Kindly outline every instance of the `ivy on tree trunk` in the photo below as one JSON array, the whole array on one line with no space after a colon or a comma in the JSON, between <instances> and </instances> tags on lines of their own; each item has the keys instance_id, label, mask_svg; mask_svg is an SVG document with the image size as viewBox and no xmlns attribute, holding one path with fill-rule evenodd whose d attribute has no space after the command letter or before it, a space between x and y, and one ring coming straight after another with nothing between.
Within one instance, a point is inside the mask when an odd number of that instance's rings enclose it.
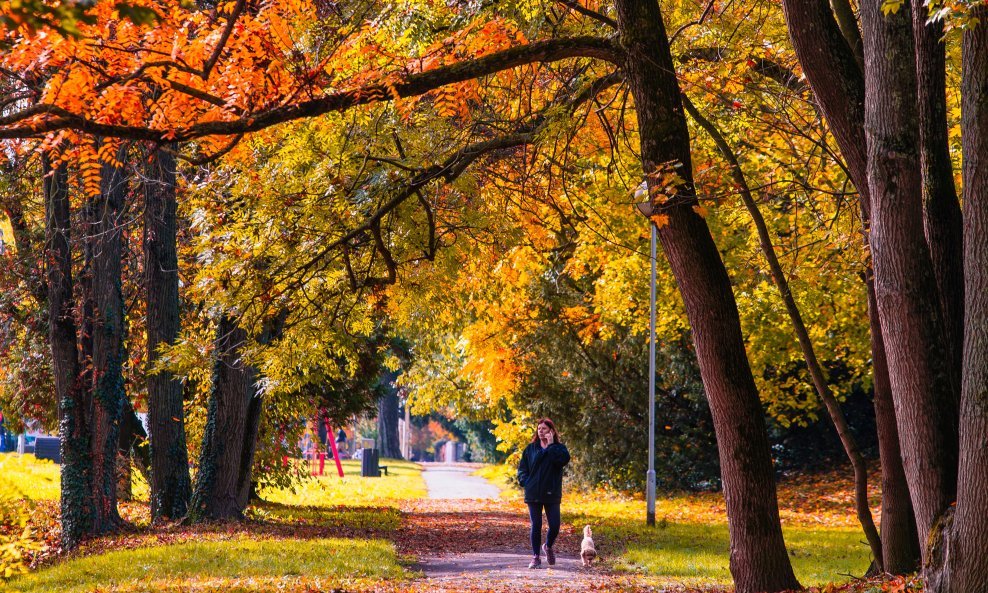
<instances>
[{"instance_id":1,"label":"ivy on tree trunk","mask_svg":"<svg viewBox=\"0 0 988 593\"><path fill-rule=\"evenodd\" d=\"M77 330L72 311L73 305L72 255L70 245L70 210L67 173L65 164L53 169L48 155L43 155L42 160L45 215L47 278L47 296L49 304L49 336L55 387L60 419L59 429L61 454L61 510L62 545L68 549L74 549L89 530L92 520L90 437L85 401L85 391L80 380L80 369L77 351Z\"/></svg>"},{"instance_id":2,"label":"ivy on tree trunk","mask_svg":"<svg viewBox=\"0 0 988 593\"><path fill-rule=\"evenodd\" d=\"M159 359L159 347L173 344L178 337L180 324L177 243L176 169L174 156L168 150L154 149L149 156L144 183L145 208L144 215L144 243L145 290L147 306L147 346L149 367ZM191 491L183 407L183 386L168 370L147 375L148 397L148 417L151 454L151 513L154 520L179 518L186 514Z\"/></svg>"}]
</instances>

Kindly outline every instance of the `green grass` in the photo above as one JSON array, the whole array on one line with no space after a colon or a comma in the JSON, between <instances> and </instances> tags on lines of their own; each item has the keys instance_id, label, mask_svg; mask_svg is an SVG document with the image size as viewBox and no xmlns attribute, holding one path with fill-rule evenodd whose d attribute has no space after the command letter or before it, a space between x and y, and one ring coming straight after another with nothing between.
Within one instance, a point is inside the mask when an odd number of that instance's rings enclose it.
<instances>
[{"instance_id":1,"label":"green grass","mask_svg":"<svg viewBox=\"0 0 988 593\"><path fill-rule=\"evenodd\" d=\"M619 571L638 572L652 576L661 584L681 584L689 586L728 585L732 582L729 571L729 537L725 517L709 505L712 495L658 497L656 504L657 527L645 526L645 502L641 500L605 496L589 500L586 494L580 494L563 501L563 519L580 529L587 524L592 525L599 553ZM844 526L819 526L801 524L785 526L783 531L793 568L802 585L809 586L848 581L848 575L863 575L870 564L870 552L860 529Z\"/></svg>"},{"instance_id":2,"label":"green grass","mask_svg":"<svg viewBox=\"0 0 988 593\"><path fill-rule=\"evenodd\" d=\"M378 579L405 579L412 575L399 564L392 544L382 540L329 539L297 540L251 539L242 537L229 541L206 541L119 551L71 560L16 579L7 584L10 590L22 593L40 593L44 592L79 593L125 586L132 591L188 590L201 583L220 579L224 589L238 586L276 589L299 579L326 579L331 582L363 577Z\"/></svg>"},{"instance_id":3,"label":"green grass","mask_svg":"<svg viewBox=\"0 0 988 593\"><path fill-rule=\"evenodd\" d=\"M31 454L20 455L15 453L0 454L0 499L56 500L60 499L60 466L49 460L39 460ZM132 493L135 500L148 501L149 489L147 482L135 468L132 473Z\"/></svg>"},{"instance_id":4,"label":"green grass","mask_svg":"<svg viewBox=\"0 0 988 593\"><path fill-rule=\"evenodd\" d=\"M14 453L0 454L0 499L58 500L60 496L60 466L48 460L39 460L32 455L21 455Z\"/></svg>"},{"instance_id":5,"label":"green grass","mask_svg":"<svg viewBox=\"0 0 988 593\"><path fill-rule=\"evenodd\" d=\"M625 550L613 564L619 571L640 572L656 577L660 582L682 584L689 586L730 584L728 531L726 525L670 523L653 528L643 527L643 517L636 526L633 521L613 522L599 525L595 531L599 551L609 541L623 540L628 542ZM789 527L784 533L794 571L803 585L815 586L833 582L846 581L849 574L863 575L868 567L870 558L867 546L861 543L863 536L860 531L847 528L823 528Z\"/></svg>"},{"instance_id":6,"label":"green grass","mask_svg":"<svg viewBox=\"0 0 988 593\"><path fill-rule=\"evenodd\" d=\"M384 506L401 501L425 497L427 493L426 485L421 475L421 466L414 463L390 459L381 459L381 465L388 466L389 475L372 478L360 477L360 460L346 460L342 462L345 476L341 479L336 472L335 463L328 459L324 475L304 483L294 491L266 489L259 493L264 500L274 503L304 507L371 506Z\"/></svg>"},{"instance_id":7,"label":"green grass","mask_svg":"<svg viewBox=\"0 0 988 593\"><path fill-rule=\"evenodd\" d=\"M329 507L288 505L268 502L251 505L247 513L247 517L285 523L318 525L331 528L336 527L359 530L394 531L400 526L401 516L400 511L393 507Z\"/></svg>"}]
</instances>

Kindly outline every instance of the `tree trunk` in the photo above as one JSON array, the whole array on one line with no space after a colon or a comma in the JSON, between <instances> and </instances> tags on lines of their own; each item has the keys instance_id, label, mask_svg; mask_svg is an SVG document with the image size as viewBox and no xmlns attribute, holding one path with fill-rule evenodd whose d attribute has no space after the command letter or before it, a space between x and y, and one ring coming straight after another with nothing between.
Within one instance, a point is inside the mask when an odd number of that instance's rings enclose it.
<instances>
[{"instance_id":1,"label":"tree trunk","mask_svg":"<svg viewBox=\"0 0 988 593\"><path fill-rule=\"evenodd\" d=\"M988 241L988 177L985 173L988 162L988 8L983 5L972 11L981 23L964 30L962 45L962 122L964 215L965 251L965 316L967 327L964 344L964 366L960 428L960 466L957 503L948 559L949 590L955 593L988 593L988 490Z\"/></svg>"},{"instance_id":2,"label":"tree trunk","mask_svg":"<svg viewBox=\"0 0 988 593\"><path fill-rule=\"evenodd\" d=\"M864 29L867 86L865 118L868 152L868 177L872 208L871 242L877 302L886 351L904 464L920 538L924 541L939 516L952 503L956 481L956 430L949 427L951 394L948 362L943 343L944 334L933 268L923 229L922 184L918 151L919 136L916 109L916 71L911 16L906 8L885 16L881 11L882 0L867 0L860 4Z\"/></svg>"},{"instance_id":3,"label":"tree trunk","mask_svg":"<svg viewBox=\"0 0 988 593\"><path fill-rule=\"evenodd\" d=\"M402 459L398 427L399 409L399 401L396 389L393 382L397 376L393 373L387 372L382 375L385 393L378 401L378 436L380 456L398 459ZM331 434L327 438L334 438Z\"/></svg>"},{"instance_id":4,"label":"tree trunk","mask_svg":"<svg viewBox=\"0 0 988 593\"><path fill-rule=\"evenodd\" d=\"M854 476L856 513L872 552L874 560L880 571L884 571L881 538L874 522L869 504L867 486L868 478L866 465L841 409L828 384L799 309L777 256L765 221L756 203L736 155L716 126L702 115L684 95L684 106L697 123L709 134L731 167L731 173L741 198L755 225L763 254L766 259L771 275L785 306L802 351L814 386L819 397L824 403L851 464Z\"/></svg>"},{"instance_id":5,"label":"tree trunk","mask_svg":"<svg viewBox=\"0 0 988 593\"><path fill-rule=\"evenodd\" d=\"M92 532L97 534L115 530L121 521L117 508L117 454L119 438L119 428L125 397L123 371L125 325L122 292L122 231L121 220L127 189L127 177L123 168L105 164L102 169L101 195L95 211L94 227L87 240L92 245L93 263L92 283L94 300L92 375L92 436L94 520ZM122 162L126 157L125 148L121 148L117 157Z\"/></svg>"},{"instance_id":6,"label":"tree trunk","mask_svg":"<svg viewBox=\"0 0 988 593\"><path fill-rule=\"evenodd\" d=\"M871 348L873 359L873 396L882 472L882 501L881 532L884 570L888 573L898 575L916 572L919 566L920 554L920 544L906 478L902 462L896 418L882 334L879 322L873 278L870 271L866 280L868 299L869 319L871 326Z\"/></svg>"},{"instance_id":7,"label":"tree trunk","mask_svg":"<svg viewBox=\"0 0 988 593\"><path fill-rule=\"evenodd\" d=\"M854 10L849 0L831 0L831 4L840 30L846 41L862 73L864 66L863 41Z\"/></svg>"},{"instance_id":8,"label":"tree trunk","mask_svg":"<svg viewBox=\"0 0 988 593\"><path fill-rule=\"evenodd\" d=\"M42 158L44 200L45 204L47 295L49 306L49 333L55 389L59 408L60 422L59 426L61 455L61 510L62 545L68 549L74 549L88 531L92 521L90 435L86 414L85 393L80 380L80 370L77 352L77 331L73 313L72 255L70 245L70 210L67 173L65 164L52 171L49 157L45 154Z\"/></svg>"},{"instance_id":9,"label":"tree trunk","mask_svg":"<svg viewBox=\"0 0 988 593\"><path fill-rule=\"evenodd\" d=\"M912 7L914 35L916 49L917 89L922 177L924 226L933 265L939 301L944 321L945 343L948 357L953 400L948 411L958 415L960 392L964 321L963 237L961 211L954 184L952 164L949 151L945 84L945 52L942 20L927 24L928 10L922 1L914 1Z\"/></svg>"},{"instance_id":10,"label":"tree trunk","mask_svg":"<svg viewBox=\"0 0 988 593\"><path fill-rule=\"evenodd\" d=\"M258 443L258 437L263 407L261 397L252 386L252 396L249 401L245 423L244 438L244 450L241 456L237 485L237 504L242 513L249 504L253 492L252 469Z\"/></svg>"},{"instance_id":11,"label":"tree trunk","mask_svg":"<svg viewBox=\"0 0 988 593\"><path fill-rule=\"evenodd\" d=\"M842 34L826 0L782 0L791 41L821 110L830 125L858 193L865 242L869 242L871 211L871 202L867 172L868 165L864 125L865 75ZM876 301L873 274L869 269L866 274L873 367L875 410L883 475L881 536L885 570L897 574L912 572L916 565L911 559L918 558L919 542L916 535L912 504L904 476L895 411L892 401L887 360Z\"/></svg>"},{"instance_id":12,"label":"tree trunk","mask_svg":"<svg viewBox=\"0 0 988 593\"><path fill-rule=\"evenodd\" d=\"M663 188L656 176L672 166L680 179L674 196L655 207L654 213L668 217L658 229L660 241L683 296L696 347L696 353L714 421L720 457L729 524L731 546L730 567L738 593L772 592L799 588L787 554L779 520L775 482L763 412L745 352L737 309L728 275L704 219L693 210L696 200L692 180L689 136L665 29L657 1L618 0L616 4L621 42L626 52L624 68L635 104L639 127L642 164L651 192Z\"/></svg>"},{"instance_id":13,"label":"tree trunk","mask_svg":"<svg viewBox=\"0 0 988 593\"><path fill-rule=\"evenodd\" d=\"M208 520L239 520L243 518L242 493L242 474L246 453L253 452L253 444L244 442L249 436L248 426L251 404L255 394L255 369L242 360L242 352L247 340L247 334L229 315L224 314L218 323L213 375L207 420L189 515L193 522Z\"/></svg>"},{"instance_id":14,"label":"tree trunk","mask_svg":"<svg viewBox=\"0 0 988 593\"><path fill-rule=\"evenodd\" d=\"M176 241L177 225L175 185L176 174L175 159L168 151L157 149L150 155L145 178L144 248L147 313L147 347L149 368L159 359L160 346L175 344L180 328L177 245ZM167 371L147 374L149 424L151 455L151 511L153 520L180 518L186 514L191 493L191 481L188 466L188 455L185 432L182 383Z\"/></svg>"},{"instance_id":15,"label":"tree trunk","mask_svg":"<svg viewBox=\"0 0 988 593\"><path fill-rule=\"evenodd\" d=\"M863 127L864 121L865 84L864 75L838 26L827 0L781 0L789 33L795 52L820 108L825 116L847 165L852 180L867 205L868 200L866 140Z\"/></svg>"}]
</instances>

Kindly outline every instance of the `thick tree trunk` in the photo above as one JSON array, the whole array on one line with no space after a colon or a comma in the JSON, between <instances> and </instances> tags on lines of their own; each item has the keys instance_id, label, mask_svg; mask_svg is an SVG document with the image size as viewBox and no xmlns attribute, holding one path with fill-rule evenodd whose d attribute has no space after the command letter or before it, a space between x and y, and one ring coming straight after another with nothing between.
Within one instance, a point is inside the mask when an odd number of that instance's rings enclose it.
<instances>
[{"instance_id":1,"label":"thick tree trunk","mask_svg":"<svg viewBox=\"0 0 988 593\"><path fill-rule=\"evenodd\" d=\"M735 153L715 125L703 116L684 95L684 106L697 123L709 134L731 167L731 174L741 198L755 225L761 247L774 282L780 294L795 332L814 386L829 414L853 469L855 488L855 503L857 515L877 566L883 571L883 557L881 539L869 506L867 467L839 404L833 395L818 359L800 310L793 296L787 279L776 254L768 228L752 194L746 178Z\"/></svg>"},{"instance_id":2,"label":"thick tree trunk","mask_svg":"<svg viewBox=\"0 0 988 593\"><path fill-rule=\"evenodd\" d=\"M92 418L93 496L95 512L92 533L103 533L116 529L120 522L117 506L117 454L119 439L119 429L125 398L123 372L125 323L122 293L122 215L127 189L127 177L123 168L105 164L102 171L101 195L95 211L94 226L86 240L92 245L93 263L93 276L92 283L94 300L92 374ZM117 158L121 161L126 157L122 148Z\"/></svg>"},{"instance_id":3,"label":"thick tree trunk","mask_svg":"<svg viewBox=\"0 0 988 593\"><path fill-rule=\"evenodd\" d=\"M225 313L218 323L212 386L207 420L189 516L195 522L206 520L239 520L243 518L242 493L244 464L248 462L244 457L253 450L253 443L244 442L250 437L248 427L251 404L255 394L255 369L242 360L242 352L247 340L247 332Z\"/></svg>"},{"instance_id":4,"label":"thick tree trunk","mask_svg":"<svg viewBox=\"0 0 988 593\"><path fill-rule=\"evenodd\" d=\"M74 549L89 530L92 520L90 436L86 413L85 394L80 378L80 369L77 351L77 331L73 313L72 255L70 245L70 211L67 172L64 165L52 170L49 159L46 154L43 159L46 242L47 281L49 309L49 332L55 388L60 417L61 479L61 513L62 545L68 549Z\"/></svg>"},{"instance_id":5,"label":"thick tree trunk","mask_svg":"<svg viewBox=\"0 0 988 593\"><path fill-rule=\"evenodd\" d=\"M881 330L878 316L873 277L869 274L866 279L873 362L873 396L882 472L882 501L881 532L884 570L891 574L906 574L914 572L919 568L920 544L906 478L902 462L895 411Z\"/></svg>"},{"instance_id":6,"label":"thick tree trunk","mask_svg":"<svg viewBox=\"0 0 988 593\"><path fill-rule=\"evenodd\" d=\"M871 246L874 265L876 294L887 358L905 469L920 538L924 541L939 516L952 503L956 481L956 432L949 427L951 394L948 362L943 341L944 333L933 268L923 229L922 182L918 150L919 137L916 109L916 71L911 15L905 8L886 16L881 13L882 0L865 0L861 5L865 44L867 88L865 118L868 152L868 177L872 208Z\"/></svg>"},{"instance_id":7,"label":"thick tree trunk","mask_svg":"<svg viewBox=\"0 0 988 593\"><path fill-rule=\"evenodd\" d=\"M953 171L949 150L946 111L945 49L942 37L944 32L942 20L927 24L928 11L923 2L917 0L912 3L913 26L916 51L917 83L917 98L920 139L920 160L922 172L924 227L933 265L940 305L944 320L945 342L948 356L953 403L944 402L956 415L959 408L964 321L963 237L961 211L954 184Z\"/></svg>"},{"instance_id":8,"label":"thick tree trunk","mask_svg":"<svg viewBox=\"0 0 988 593\"><path fill-rule=\"evenodd\" d=\"M957 503L947 568L951 593L988 593L988 490L988 238L988 96L988 8L982 5L973 12L981 23L964 31L962 45L962 127L965 254L965 316L967 327L964 344L964 369L961 406L960 435L960 466Z\"/></svg>"},{"instance_id":9,"label":"thick tree trunk","mask_svg":"<svg viewBox=\"0 0 988 593\"><path fill-rule=\"evenodd\" d=\"M158 360L160 346L174 344L180 329L177 245L176 241L177 225L175 185L176 176L175 159L170 153L159 149L150 155L145 178L144 254L147 312L147 346L149 367ZM151 455L151 511L153 520L179 518L186 514L191 493L191 481L188 466L188 454L185 434L182 384L168 370L147 375L149 424Z\"/></svg>"},{"instance_id":10,"label":"thick tree trunk","mask_svg":"<svg viewBox=\"0 0 988 593\"><path fill-rule=\"evenodd\" d=\"M867 172L868 165L864 124L865 83L864 74L842 34L826 0L782 0L791 41L821 110L828 121L858 192L865 242L870 234L871 203ZM916 565L908 559L918 557L919 544L916 535L912 504L904 477L894 405L892 401L887 360L876 301L873 277L869 270L866 281L869 309L874 381L874 398L883 475L881 535L885 570L897 574L912 572Z\"/></svg>"},{"instance_id":11,"label":"thick tree trunk","mask_svg":"<svg viewBox=\"0 0 988 593\"><path fill-rule=\"evenodd\" d=\"M399 399L393 383L395 376L391 373L385 373L382 379L385 383L384 387L386 392L378 401L378 442L381 457L402 459L399 437L398 423L399 415ZM330 434L327 438L334 438Z\"/></svg>"},{"instance_id":12,"label":"thick tree trunk","mask_svg":"<svg viewBox=\"0 0 988 593\"><path fill-rule=\"evenodd\" d=\"M664 25L657 1L618 0L616 4L621 42L626 52L625 73L634 99L638 120L643 168L652 189L661 190L655 175L672 166L682 180L671 199L655 206L655 213L669 217L659 228L659 237L683 297L692 329L702 378L713 416L718 443L728 515L731 546L730 567L738 593L772 592L799 588L787 554L780 525L774 477L763 413L744 347L736 305L728 275L705 222L692 208L697 204L692 181L689 136Z\"/></svg>"}]
</instances>

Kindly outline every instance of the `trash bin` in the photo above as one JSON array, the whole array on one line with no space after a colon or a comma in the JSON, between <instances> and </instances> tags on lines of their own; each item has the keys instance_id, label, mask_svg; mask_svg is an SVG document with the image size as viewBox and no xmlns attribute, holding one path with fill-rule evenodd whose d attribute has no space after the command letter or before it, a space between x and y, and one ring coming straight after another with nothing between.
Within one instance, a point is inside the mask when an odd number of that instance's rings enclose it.
<instances>
[{"instance_id":1,"label":"trash bin","mask_svg":"<svg viewBox=\"0 0 988 593\"><path fill-rule=\"evenodd\" d=\"M48 459L60 464L61 463L60 444L60 439L57 437L38 437L35 442L35 455L37 459Z\"/></svg>"},{"instance_id":2,"label":"trash bin","mask_svg":"<svg viewBox=\"0 0 988 593\"><path fill-rule=\"evenodd\" d=\"M361 477L380 477L381 473L379 465L379 452L377 449L369 448L362 449Z\"/></svg>"}]
</instances>

